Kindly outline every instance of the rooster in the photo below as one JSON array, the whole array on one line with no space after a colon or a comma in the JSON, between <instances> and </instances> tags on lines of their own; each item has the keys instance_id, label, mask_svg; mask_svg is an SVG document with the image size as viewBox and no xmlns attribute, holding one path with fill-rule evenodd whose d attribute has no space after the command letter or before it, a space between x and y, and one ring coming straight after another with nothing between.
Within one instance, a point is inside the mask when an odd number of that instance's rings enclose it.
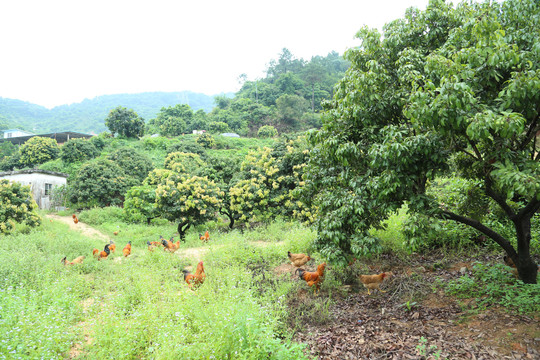
<instances>
[{"instance_id":1,"label":"rooster","mask_svg":"<svg viewBox=\"0 0 540 360\"><path fill-rule=\"evenodd\" d=\"M299 279L306 281L307 285L311 287L315 284L315 293L319 291L320 285L323 281L326 264L327 263L323 263L317 266L317 272L308 272L301 268L298 268L295 272L299 272Z\"/></svg>"},{"instance_id":2,"label":"rooster","mask_svg":"<svg viewBox=\"0 0 540 360\"><path fill-rule=\"evenodd\" d=\"M114 253L116 248L116 247L115 243L111 240L110 241L109 247L110 251Z\"/></svg>"},{"instance_id":3,"label":"rooster","mask_svg":"<svg viewBox=\"0 0 540 360\"><path fill-rule=\"evenodd\" d=\"M85 256L80 256L70 261L66 261L67 257L64 257L61 262L62 262L63 265L68 266L66 265L82 264L84 259L85 259Z\"/></svg>"},{"instance_id":4,"label":"rooster","mask_svg":"<svg viewBox=\"0 0 540 360\"><path fill-rule=\"evenodd\" d=\"M79 221L77 216L75 215L77 214L73 214L72 217L75 224L77 224Z\"/></svg>"},{"instance_id":5,"label":"rooster","mask_svg":"<svg viewBox=\"0 0 540 360\"><path fill-rule=\"evenodd\" d=\"M294 266L298 268L304 265L309 261L311 260L311 256L300 253L298 254L294 254L289 251L288 252L288 257L292 264Z\"/></svg>"},{"instance_id":6,"label":"rooster","mask_svg":"<svg viewBox=\"0 0 540 360\"><path fill-rule=\"evenodd\" d=\"M371 293L370 290L372 290L376 289L383 293L387 291L382 291L379 287L384 280L385 278L389 277L393 274L389 272L388 273L384 272L383 273L376 275L359 275L360 280L364 286L364 287L368 289L368 295L372 294Z\"/></svg>"},{"instance_id":7,"label":"rooster","mask_svg":"<svg viewBox=\"0 0 540 360\"><path fill-rule=\"evenodd\" d=\"M208 242L209 238L210 238L209 233L207 230L204 235L200 234L199 235L200 240L204 242Z\"/></svg>"},{"instance_id":8,"label":"rooster","mask_svg":"<svg viewBox=\"0 0 540 360\"><path fill-rule=\"evenodd\" d=\"M173 253L179 249L180 244L180 240L179 240L175 243L173 242L174 238L175 237L171 237L170 241L163 238L162 239L161 241L164 247L164 250Z\"/></svg>"},{"instance_id":9,"label":"rooster","mask_svg":"<svg viewBox=\"0 0 540 360\"><path fill-rule=\"evenodd\" d=\"M110 253L110 244L105 245L105 246L103 251L99 251L98 249L93 249L93 255L98 259L96 260L100 260L103 258L107 258Z\"/></svg>"},{"instance_id":10,"label":"rooster","mask_svg":"<svg viewBox=\"0 0 540 360\"><path fill-rule=\"evenodd\" d=\"M131 241L129 241L127 245L124 247L123 252L122 250L124 256L126 257L130 255L131 253Z\"/></svg>"},{"instance_id":11,"label":"rooster","mask_svg":"<svg viewBox=\"0 0 540 360\"><path fill-rule=\"evenodd\" d=\"M190 273L188 270L182 270L184 277L185 282L187 283L190 288L197 287L201 285L204 281L206 276L205 273L202 260L200 261L197 266L195 274Z\"/></svg>"}]
</instances>

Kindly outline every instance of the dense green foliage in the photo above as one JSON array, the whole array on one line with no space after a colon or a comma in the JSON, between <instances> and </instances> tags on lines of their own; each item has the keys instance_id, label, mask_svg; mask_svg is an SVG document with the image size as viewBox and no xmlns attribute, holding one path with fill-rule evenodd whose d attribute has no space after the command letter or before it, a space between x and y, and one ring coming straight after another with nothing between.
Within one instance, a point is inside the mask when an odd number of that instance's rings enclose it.
<instances>
[{"instance_id":1,"label":"dense green foliage","mask_svg":"<svg viewBox=\"0 0 540 360\"><path fill-rule=\"evenodd\" d=\"M36 213L37 205L32 196L29 186L24 186L17 182L11 182L4 179L0 179L0 233L10 233L14 228L16 223L24 223L32 227L37 226L41 224L41 217Z\"/></svg>"},{"instance_id":2,"label":"dense green foliage","mask_svg":"<svg viewBox=\"0 0 540 360\"><path fill-rule=\"evenodd\" d=\"M60 157L64 162L69 163L78 162L92 159L98 155L99 151L96 147L92 141L85 139L72 139L67 142L61 147Z\"/></svg>"},{"instance_id":3,"label":"dense green foliage","mask_svg":"<svg viewBox=\"0 0 540 360\"><path fill-rule=\"evenodd\" d=\"M70 201L86 207L99 206L101 207L106 206L122 204L126 191L137 183L133 177L127 175L121 167L116 163L110 160L104 159L97 159L83 165L77 173L77 175L70 184Z\"/></svg>"},{"instance_id":4,"label":"dense green foliage","mask_svg":"<svg viewBox=\"0 0 540 360\"><path fill-rule=\"evenodd\" d=\"M313 134L311 138L316 147L311 158L308 195L319 207L317 248L329 258L342 262L349 256L369 252L377 243L370 238L367 231L407 202L411 211L459 222L478 230L501 246L517 265L521 278L528 283L536 282L537 267L530 255L531 219L540 207L540 169L535 136L539 130L540 73L539 50L540 7L536 1L461 3L455 8L443 1L433 0L424 12L410 8L404 17L385 25L383 36L377 31L365 28L357 32L363 46L348 51L346 57L352 65L338 85L334 99L328 104L322 130ZM449 169L472 181L474 191L460 191L460 196L468 199L441 203L430 188L438 176L447 174ZM512 246L512 239L496 231L485 219L487 202L499 208L512 223L517 246Z\"/></svg>"},{"instance_id":5,"label":"dense green foliage","mask_svg":"<svg viewBox=\"0 0 540 360\"><path fill-rule=\"evenodd\" d=\"M40 137L33 137L20 146L20 160L21 164L31 167L42 164L48 161L56 159L59 156L60 150L55 139Z\"/></svg>"},{"instance_id":6,"label":"dense green foliage","mask_svg":"<svg viewBox=\"0 0 540 360\"><path fill-rule=\"evenodd\" d=\"M105 124L112 134L116 134L130 138L136 138L144 134L144 119L139 116L136 112L131 109L127 109L121 106L118 106L110 111L105 120Z\"/></svg>"},{"instance_id":7,"label":"dense green foliage","mask_svg":"<svg viewBox=\"0 0 540 360\"><path fill-rule=\"evenodd\" d=\"M189 228L213 219L216 211L220 208L221 199L223 195L214 182L210 181L205 177L179 175L174 173L158 185L156 193L156 201L157 209L163 217L173 222L178 222L178 232L182 239L185 237L185 233Z\"/></svg>"}]
</instances>

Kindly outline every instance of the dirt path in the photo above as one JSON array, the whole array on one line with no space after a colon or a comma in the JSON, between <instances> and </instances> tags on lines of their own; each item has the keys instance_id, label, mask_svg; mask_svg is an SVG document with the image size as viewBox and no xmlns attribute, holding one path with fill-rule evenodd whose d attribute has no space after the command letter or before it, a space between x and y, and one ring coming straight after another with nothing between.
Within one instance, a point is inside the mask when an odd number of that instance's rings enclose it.
<instances>
[{"instance_id":1,"label":"dirt path","mask_svg":"<svg viewBox=\"0 0 540 360\"><path fill-rule=\"evenodd\" d=\"M71 230L80 231L84 235L89 237L96 238L100 239L108 243L111 238L90 226L86 224L79 221L76 225L71 216L61 216L52 214L48 214L46 217L63 223L68 224Z\"/></svg>"}]
</instances>

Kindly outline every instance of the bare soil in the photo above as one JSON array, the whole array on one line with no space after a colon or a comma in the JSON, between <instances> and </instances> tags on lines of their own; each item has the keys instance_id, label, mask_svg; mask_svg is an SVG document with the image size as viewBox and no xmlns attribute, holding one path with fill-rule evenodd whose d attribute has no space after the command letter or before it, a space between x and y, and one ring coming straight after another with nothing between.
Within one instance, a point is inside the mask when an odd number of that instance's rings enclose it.
<instances>
[{"instance_id":1,"label":"bare soil","mask_svg":"<svg viewBox=\"0 0 540 360\"><path fill-rule=\"evenodd\" d=\"M307 317L295 334L294 340L308 344L307 353L322 359L540 359L540 319L536 317L514 315L495 307L482 311L474 310L474 305L451 297L440 290L433 290L433 284L436 278L455 279L470 270L473 259L451 262L443 259L419 257L408 263L396 263L395 258L377 259L377 265L365 264L355 264L350 271L356 276L359 272L374 274L380 271L392 271L394 276L380 287L387 293L374 292L370 296L358 282L353 281L342 289L344 294L338 296L326 315L327 319L320 322L317 318ZM330 296L322 291L317 296L308 290L308 299L305 291L298 294L299 298L291 302L291 306L304 307L308 303ZM497 261L497 259L479 259L486 261Z\"/></svg>"},{"instance_id":2,"label":"bare soil","mask_svg":"<svg viewBox=\"0 0 540 360\"><path fill-rule=\"evenodd\" d=\"M70 229L81 232L86 236L100 239L108 243L111 238L90 226L80 221L76 224L74 222L72 216L61 216L53 214L47 214L46 217L52 220L55 220L69 225Z\"/></svg>"}]
</instances>

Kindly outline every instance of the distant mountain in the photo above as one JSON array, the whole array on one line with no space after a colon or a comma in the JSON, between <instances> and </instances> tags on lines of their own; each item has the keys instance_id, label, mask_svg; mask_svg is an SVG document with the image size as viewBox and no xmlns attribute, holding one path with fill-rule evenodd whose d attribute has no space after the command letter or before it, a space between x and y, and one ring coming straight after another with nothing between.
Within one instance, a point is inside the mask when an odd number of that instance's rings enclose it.
<instances>
[{"instance_id":1,"label":"distant mountain","mask_svg":"<svg viewBox=\"0 0 540 360\"><path fill-rule=\"evenodd\" d=\"M107 130L104 121L109 111L119 106L131 109L146 120L154 118L161 108L182 104L188 104L195 111L201 109L209 113L214 106L214 96L185 91L183 92L151 92L131 94L103 95L74 104L57 106L52 109L48 109L42 106L19 100L4 98L0 97L0 117L12 127L19 128L36 133L45 133L59 131L70 131L86 133L97 133ZM223 95L234 97L233 93Z\"/></svg>"}]
</instances>

